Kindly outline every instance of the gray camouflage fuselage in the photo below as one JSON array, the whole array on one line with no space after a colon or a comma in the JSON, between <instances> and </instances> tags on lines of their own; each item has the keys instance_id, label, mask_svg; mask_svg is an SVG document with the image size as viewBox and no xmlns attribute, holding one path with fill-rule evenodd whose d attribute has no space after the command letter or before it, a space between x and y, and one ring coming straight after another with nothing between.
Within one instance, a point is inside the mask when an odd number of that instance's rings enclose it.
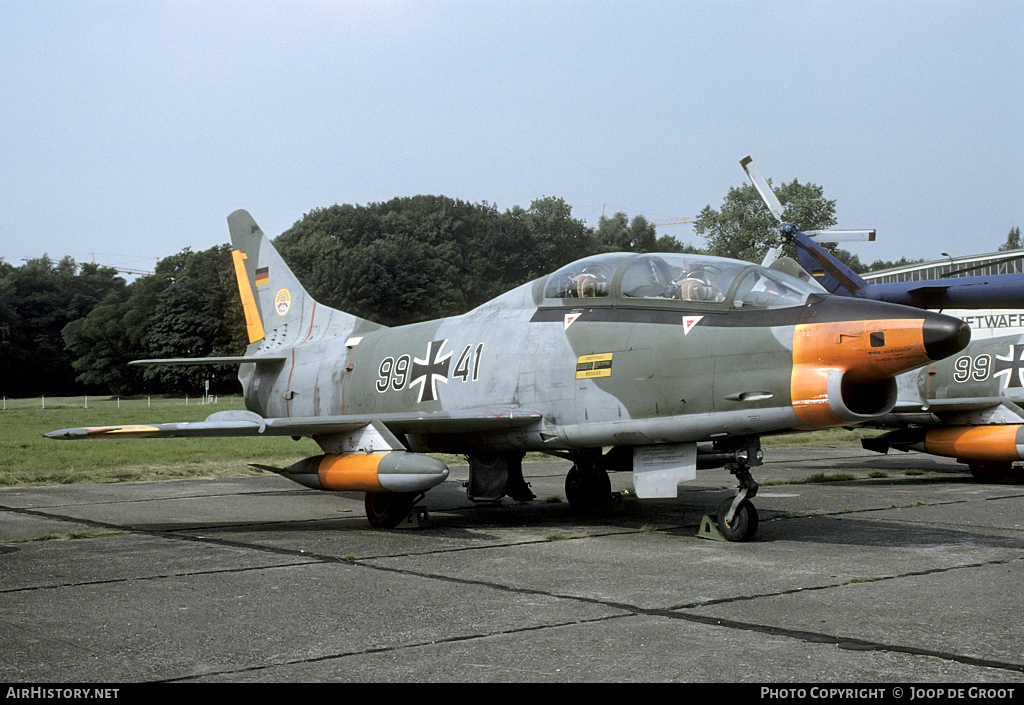
<instances>
[{"instance_id":1,"label":"gray camouflage fuselage","mask_svg":"<svg viewBox=\"0 0 1024 705\"><path fill-rule=\"evenodd\" d=\"M871 352L877 357L892 357L888 368L847 382L845 397L838 386L819 390L831 414L802 418L794 406L794 336L798 326L841 328L855 321L882 332L891 322L945 319L898 306L812 295L790 306L767 307L750 297L745 303L736 290L745 279L763 277L764 269L744 262L717 301L680 300L661 296L624 296L622 282L632 264L654 256L618 254L590 260L609 261L609 286L603 297L545 297L546 277L515 289L462 316L395 328L379 327L308 301L309 311L291 311L247 352L254 355L286 354L282 365L242 365L247 407L265 417L373 416L406 439L410 449L456 451L555 450L705 441L848 423L885 411L894 399L891 386L893 370L927 361L922 350L909 361L882 346ZM443 414L446 410L521 411L537 415L536 423L514 429L422 432L398 416L414 413ZM817 352L817 367L848 368L848 349L866 346L861 325L845 338Z\"/></svg>"}]
</instances>

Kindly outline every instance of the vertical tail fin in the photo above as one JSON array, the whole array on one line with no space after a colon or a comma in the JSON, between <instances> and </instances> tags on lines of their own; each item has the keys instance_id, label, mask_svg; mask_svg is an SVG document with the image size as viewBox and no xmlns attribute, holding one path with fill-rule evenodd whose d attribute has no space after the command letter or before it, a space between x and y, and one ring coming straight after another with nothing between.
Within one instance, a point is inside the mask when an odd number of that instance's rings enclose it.
<instances>
[{"instance_id":1,"label":"vertical tail fin","mask_svg":"<svg viewBox=\"0 0 1024 705\"><path fill-rule=\"evenodd\" d=\"M227 217L233 248L233 257L236 275L245 313L250 345L259 343L259 348L264 351L278 347L293 346L328 334L345 335L365 326L381 327L358 318L319 304L309 295L249 213L238 209Z\"/></svg>"}]
</instances>

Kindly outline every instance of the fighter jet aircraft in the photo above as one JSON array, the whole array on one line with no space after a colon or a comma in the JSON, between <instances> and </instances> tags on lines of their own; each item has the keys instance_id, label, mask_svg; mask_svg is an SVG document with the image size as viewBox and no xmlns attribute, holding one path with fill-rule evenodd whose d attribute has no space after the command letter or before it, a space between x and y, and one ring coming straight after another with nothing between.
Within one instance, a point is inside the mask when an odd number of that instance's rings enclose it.
<instances>
[{"instance_id":1,"label":"fighter jet aircraft","mask_svg":"<svg viewBox=\"0 0 1024 705\"><path fill-rule=\"evenodd\" d=\"M1015 335L972 342L957 355L898 377L898 400L893 411L865 425L891 429L879 437L861 440L864 448L884 453L891 449L920 452L957 459L968 466L975 478L984 482L996 482L1011 476L1014 461L1024 460L1024 336Z\"/></svg>"},{"instance_id":2,"label":"fighter jet aircraft","mask_svg":"<svg viewBox=\"0 0 1024 705\"><path fill-rule=\"evenodd\" d=\"M897 376L897 403L892 411L863 425L890 430L879 437L861 440L864 448L887 454L889 449L920 452L959 459L979 481L998 481L1010 475L1015 461L1024 460L1024 336L1016 335L971 342L958 356L932 362L921 369ZM804 233L791 224L782 223L782 205L748 156L740 163L770 210L781 224L781 235L796 244L801 264L827 291L844 296L889 301L924 308L960 307L969 308L1017 306L1024 295L1024 276L1017 274L958 278L871 286ZM869 235L872 240L875 231L842 231Z\"/></svg>"},{"instance_id":3,"label":"fighter jet aircraft","mask_svg":"<svg viewBox=\"0 0 1024 705\"><path fill-rule=\"evenodd\" d=\"M894 410L897 375L956 353L969 343L969 326L948 316L891 304L832 296L796 278L749 262L693 255L612 253L585 258L510 291L459 317L390 328L320 305L305 291L247 211L228 216L236 273L251 342L244 357L206 359L198 362L238 362L247 410L214 413L205 422L67 429L46 434L57 439L208 436L308 436L324 451L277 472L313 489L366 492L366 517L376 528L397 526L428 489L447 479L448 467L425 452L460 453L469 457L468 497L479 502L532 498L520 468L524 452L537 451L572 460L564 488L573 509L591 510L610 499L609 471L630 471L638 498L676 497L678 482L695 479L697 467L726 467L738 478L739 490L718 509L717 524L729 540L752 539L759 519L751 501L759 488L749 470L762 464L760 436L846 425L876 418ZM139 361L143 364L196 364L194 359Z\"/></svg>"}]
</instances>

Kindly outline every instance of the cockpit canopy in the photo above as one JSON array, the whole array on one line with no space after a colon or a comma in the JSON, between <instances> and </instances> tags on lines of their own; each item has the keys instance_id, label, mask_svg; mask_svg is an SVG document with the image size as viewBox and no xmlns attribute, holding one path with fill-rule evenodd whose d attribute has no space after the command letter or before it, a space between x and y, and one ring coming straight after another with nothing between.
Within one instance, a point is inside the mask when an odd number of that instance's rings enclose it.
<instances>
[{"instance_id":1,"label":"cockpit canopy","mask_svg":"<svg viewBox=\"0 0 1024 705\"><path fill-rule=\"evenodd\" d=\"M682 301L715 308L783 308L799 306L806 302L809 295L823 292L822 288L781 272L750 263L725 258L688 254L647 254L611 253L578 260L558 270L547 279L544 289L545 299L583 299L639 301Z\"/></svg>"}]
</instances>

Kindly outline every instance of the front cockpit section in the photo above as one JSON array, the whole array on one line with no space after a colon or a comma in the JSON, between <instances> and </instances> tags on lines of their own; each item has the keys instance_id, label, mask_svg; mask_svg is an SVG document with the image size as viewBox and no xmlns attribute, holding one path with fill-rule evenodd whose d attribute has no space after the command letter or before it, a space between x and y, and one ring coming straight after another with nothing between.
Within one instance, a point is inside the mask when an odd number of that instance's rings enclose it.
<instances>
[{"instance_id":1,"label":"front cockpit section","mask_svg":"<svg viewBox=\"0 0 1024 705\"><path fill-rule=\"evenodd\" d=\"M629 304L641 302L663 302L677 301L701 307L724 309L768 309L800 306L808 300L809 295L820 293L814 286L784 273L747 262L709 256L689 254L640 254L611 253L583 259L565 266L548 277L544 289L544 299L562 302L587 299L587 305Z\"/></svg>"},{"instance_id":2,"label":"front cockpit section","mask_svg":"<svg viewBox=\"0 0 1024 705\"><path fill-rule=\"evenodd\" d=\"M610 296L612 283L619 266L631 256L627 254L617 253L601 255L577 261L563 267L548 277L543 293L545 299L566 299L605 298Z\"/></svg>"}]
</instances>

